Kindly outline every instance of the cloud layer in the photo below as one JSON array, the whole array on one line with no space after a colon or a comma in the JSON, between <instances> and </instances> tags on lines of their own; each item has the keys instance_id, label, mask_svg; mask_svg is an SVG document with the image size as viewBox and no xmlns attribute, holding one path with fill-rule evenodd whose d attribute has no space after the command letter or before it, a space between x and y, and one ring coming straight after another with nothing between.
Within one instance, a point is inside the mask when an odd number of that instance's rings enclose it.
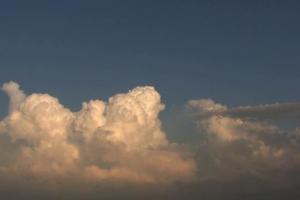
<instances>
[{"instance_id":1,"label":"cloud layer","mask_svg":"<svg viewBox=\"0 0 300 200\"><path fill-rule=\"evenodd\" d=\"M9 114L0 121L0 187L0 194L7 192L7 199L13 194L16 199L21 198L13 192L17 189L32 197L38 190L41 194L54 195L50 199L64 198L62 199L86 199L86 196L120 199L127 195L129 199L146 197L150 199L181 199L188 195L196 199L210 199L231 198L241 191L253 195L268 192L273 195L280 191L288 192L290 197L295 197L300 180L300 132L296 125L290 126L289 121L296 120L300 112L300 103L281 103L253 106L242 106L230 108L211 99L190 100L187 104L188 112L196 123L197 139L192 143L180 144L170 141L162 128L159 114L165 107L158 92L152 87L148 86L135 88L126 93L117 94L109 98L107 102L99 99L83 102L81 110L73 112L61 104L58 99L48 94L37 93L26 95L14 81L3 84L2 89L10 97ZM214 190L222 190L219 197Z\"/></svg>"}]
</instances>

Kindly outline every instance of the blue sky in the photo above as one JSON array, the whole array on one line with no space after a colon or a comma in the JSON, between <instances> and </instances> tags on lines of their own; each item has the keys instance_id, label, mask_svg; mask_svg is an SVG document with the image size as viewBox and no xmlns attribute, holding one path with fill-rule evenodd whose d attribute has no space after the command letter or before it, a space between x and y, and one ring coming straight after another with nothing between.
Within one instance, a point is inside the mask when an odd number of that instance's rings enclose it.
<instances>
[{"instance_id":1,"label":"blue sky","mask_svg":"<svg viewBox=\"0 0 300 200\"><path fill-rule=\"evenodd\" d=\"M299 43L300 28L299 23L300 17L299 10L300 4L293 0L286 4L281 1L250 1L243 3L235 1L167 1L27 1L1 1L0 8L1 29L0 34L0 79L2 83L11 80L18 81L27 92L47 92L59 98L62 103L74 110L79 110L82 101L94 98L106 99L113 94L125 91L139 85L154 85L160 93L167 106L167 112L171 107L183 105L188 99L211 98L229 105L246 105L282 102L298 101L300 97L298 90L300 70ZM1 115L6 112L7 98L0 94Z\"/></svg>"}]
</instances>

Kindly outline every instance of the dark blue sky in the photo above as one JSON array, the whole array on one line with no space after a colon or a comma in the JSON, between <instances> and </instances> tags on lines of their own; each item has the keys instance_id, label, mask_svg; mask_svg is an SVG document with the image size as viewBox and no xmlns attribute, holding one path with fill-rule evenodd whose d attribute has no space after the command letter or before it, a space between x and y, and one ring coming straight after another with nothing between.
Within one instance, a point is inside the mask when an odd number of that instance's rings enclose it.
<instances>
[{"instance_id":1,"label":"dark blue sky","mask_svg":"<svg viewBox=\"0 0 300 200\"><path fill-rule=\"evenodd\" d=\"M51 0L47 1L23 1L0 1L0 77L1 83L11 80L18 81L27 93L36 92L46 92L58 97L62 103L73 110L79 109L82 101L94 98L106 99L113 94L125 91L139 85L154 85L159 91L169 110L174 107L183 105L188 99L211 98L229 105L241 105L299 101L300 95L298 88L300 84L300 25L300 1L253 0L249 1L174 1L116 1L112 0L102 1ZM7 110L7 98L1 92L0 99L0 112L2 117Z\"/></svg>"}]
</instances>

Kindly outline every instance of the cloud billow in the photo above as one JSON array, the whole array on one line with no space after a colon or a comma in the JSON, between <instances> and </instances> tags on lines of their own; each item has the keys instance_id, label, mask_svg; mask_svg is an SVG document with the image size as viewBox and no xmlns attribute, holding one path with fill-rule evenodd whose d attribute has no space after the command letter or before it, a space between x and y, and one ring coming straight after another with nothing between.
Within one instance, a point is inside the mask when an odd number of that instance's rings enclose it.
<instances>
[{"instance_id":1,"label":"cloud billow","mask_svg":"<svg viewBox=\"0 0 300 200\"><path fill-rule=\"evenodd\" d=\"M83 104L82 109L78 112L73 112L61 105L58 99L47 94L32 94L27 97L16 82L10 82L3 85L3 90L10 96L10 112L1 122L0 131L9 137L12 145L18 144L18 149L15 154L15 158L9 163L1 167L2 171L12 174L27 174L38 179L44 179L51 182L52 178L57 177L61 179L75 177L90 182L126 182L149 183L167 183L175 181L188 181L192 179L196 168L193 159L184 157L184 155L170 144L161 128L161 123L158 117L159 112L165 108L160 100L160 96L153 87L138 87L126 93L114 95L106 102L99 100L93 100Z\"/></svg>"},{"instance_id":2,"label":"cloud billow","mask_svg":"<svg viewBox=\"0 0 300 200\"><path fill-rule=\"evenodd\" d=\"M242 106L230 108L211 99L191 100L187 102L187 110L195 122L198 140L191 143L180 144L170 141L163 129L158 114L166 107L161 101L160 95L152 86L137 87L125 93L116 94L105 101L98 99L82 103L82 107L78 112L73 112L61 104L58 99L48 94L33 93L27 96L16 82L9 82L2 85L2 90L7 93L10 99L9 114L0 121L0 187L0 193L10 199L19 199L18 193L14 193L16 188L31 200L37 191L42 195L54 199L60 197L64 199L86 199L86 195L94 199L118 199L126 197L130 199L182 199L188 195L192 199L232 199L244 194L255 195L268 194L270 198L286 192L290 198L297 196L297 186L300 182L300 147L300 128L286 129L278 125L280 121L296 119L299 115L300 103L281 103L253 106Z\"/></svg>"},{"instance_id":3,"label":"cloud billow","mask_svg":"<svg viewBox=\"0 0 300 200\"><path fill-rule=\"evenodd\" d=\"M286 187L291 183L290 179L292 179L291 175L293 171L298 171L300 165L299 132L297 128L293 130L285 130L276 125L276 122L269 124L267 119L275 117L282 120L296 118L299 113L299 103L288 103L230 108L224 105L217 103L210 99L202 99L198 100L192 100L187 103L187 107L193 109L193 115L200 133L206 137L200 143L198 151L197 162L203 165L199 173L203 172L202 179L216 179L224 181L237 181L242 177L247 176L269 184L268 186Z\"/></svg>"}]
</instances>

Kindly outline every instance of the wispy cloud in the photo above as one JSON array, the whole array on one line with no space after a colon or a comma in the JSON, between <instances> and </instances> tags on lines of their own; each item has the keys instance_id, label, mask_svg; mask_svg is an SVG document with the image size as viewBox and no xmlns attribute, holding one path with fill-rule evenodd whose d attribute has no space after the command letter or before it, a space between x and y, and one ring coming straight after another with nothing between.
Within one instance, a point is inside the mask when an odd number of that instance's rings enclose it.
<instances>
[{"instance_id":1,"label":"wispy cloud","mask_svg":"<svg viewBox=\"0 0 300 200\"><path fill-rule=\"evenodd\" d=\"M227 106L216 103L210 99L202 99L200 100L190 100L187 105L188 107L193 108L197 110L195 113L195 117L205 117L215 115L221 115L226 116L224 115L235 117L254 119L283 119L300 118L300 102L277 103L271 104L258 105L250 106L241 106L229 108Z\"/></svg>"}]
</instances>

